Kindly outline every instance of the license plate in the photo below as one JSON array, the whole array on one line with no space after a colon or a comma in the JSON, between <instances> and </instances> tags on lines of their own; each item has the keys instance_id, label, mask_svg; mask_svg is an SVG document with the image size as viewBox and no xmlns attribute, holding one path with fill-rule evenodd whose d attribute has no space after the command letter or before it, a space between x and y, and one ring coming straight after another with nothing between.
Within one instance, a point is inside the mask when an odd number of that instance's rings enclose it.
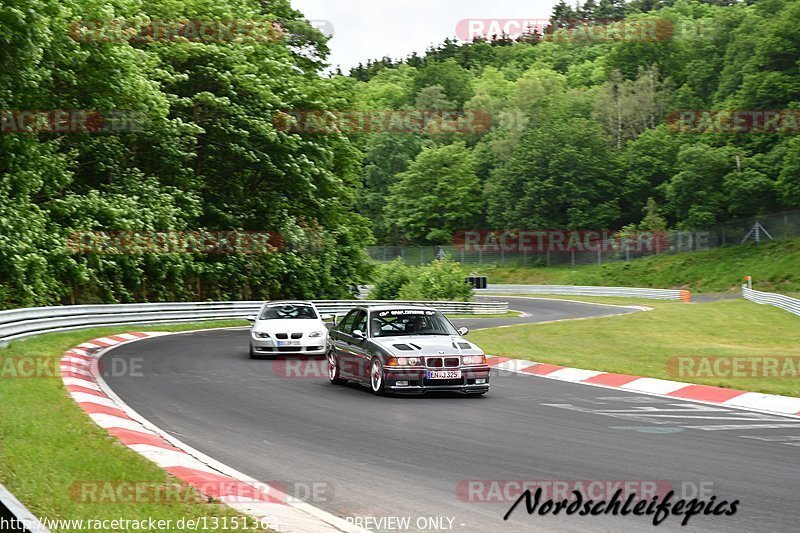
<instances>
[{"instance_id":1,"label":"license plate","mask_svg":"<svg viewBox=\"0 0 800 533\"><path fill-rule=\"evenodd\" d=\"M462 374L461 370L455 370L451 371L427 371L427 379L431 380L444 379L458 379L462 378Z\"/></svg>"},{"instance_id":2,"label":"license plate","mask_svg":"<svg viewBox=\"0 0 800 533\"><path fill-rule=\"evenodd\" d=\"M278 347L291 346L300 346L300 341L278 341L277 344Z\"/></svg>"}]
</instances>

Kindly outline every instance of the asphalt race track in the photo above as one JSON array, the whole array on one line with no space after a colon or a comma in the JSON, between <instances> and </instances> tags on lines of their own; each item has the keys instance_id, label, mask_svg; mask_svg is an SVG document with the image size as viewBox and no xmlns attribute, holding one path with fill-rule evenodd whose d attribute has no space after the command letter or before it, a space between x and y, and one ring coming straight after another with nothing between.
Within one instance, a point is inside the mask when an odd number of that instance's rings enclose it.
<instances>
[{"instance_id":1,"label":"asphalt race track","mask_svg":"<svg viewBox=\"0 0 800 533\"><path fill-rule=\"evenodd\" d=\"M327 381L322 360L307 362L308 372L293 372L285 361L249 360L246 330L219 330L147 339L114 350L106 357L141 358L142 375L105 378L114 391L136 411L189 445L238 470L265 482L276 480L304 487L316 482L322 488L311 503L343 517L411 517L411 531L425 530L420 518L453 518L452 529L439 528L434 531L779 531L798 530L800 482L800 420L513 374L495 376L489 395L475 399L446 394L417 397L376 397L358 386L335 387ZM669 517L656 529L650 517L528 516L522 503L506 523L502 518L513 502L486 490L471 492L468 487L499 487L488 480L641 481L671 487L687 499L741 500L735 516L694 516L687 527L680 527L681 517ZM544 300L540 301L500 297L512 301L511 307L534 314L527 321L620 313L623 309ZM454 323L477 327L474 319ZM492 320L491 325L524 319ZM488 495L496 501L479 501Z\"/></svg>"}]
</instances>

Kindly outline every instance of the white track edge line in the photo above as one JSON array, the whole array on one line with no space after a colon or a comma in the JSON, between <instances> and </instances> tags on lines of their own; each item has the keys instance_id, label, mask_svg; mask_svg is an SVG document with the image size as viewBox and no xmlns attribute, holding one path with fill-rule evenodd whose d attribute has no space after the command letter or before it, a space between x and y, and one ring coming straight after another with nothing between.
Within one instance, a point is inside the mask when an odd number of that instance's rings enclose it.
<instances>
[{"instance_id":1,"label":"white track edge line","mask_svg":"<svg viewBox=\"0 0 800 533\"><path fill-rule=\"evenodd\" d=\"M114 392L101 375L97 375L95 378L102 391L115 401L126 414L146 428L155 433L177 448L182 450L208 466L243 483L253 486L253 483L267 485L199 451L166 432L146 419L127 404ZM340 531L357 533L361 533L368 530L360 528L333 514L306 503L287 496L286 500L287 505L306 515L309 515ZM118 347L150 338L144 337L124 342L100 350L94 355L98 360L107 353ZM166 333L166 335L190 334L209 330L208 328L188 331ZM220 330L241 328L210 328Z\"/></svg>"},{"instance_id":2,"label":"white track edge line","mask_svg":"<svg viewBox=\"0 0 800 533\"><path fill-rule=\"evenodd\" d=\"M719 407L725 407L734 410L754 412L779 416L800 420L800 415L796 414L790 414L762 409L732 405L722 402L713 402L701 400L678 397L649 392L642 392L633 390L625 389L619 387L579 381L570 381L553 376L533 374L518 370L506 370L517 373L530 377L547 379L580 385L602 388L637 395L644 395L668 399L678 402L684 401ZM687 386L698 385L694 383L686 383ZM742 391L746 393L751 391ZM600 372L604 374L608 372Z\"/></svg>"}]
</instances>

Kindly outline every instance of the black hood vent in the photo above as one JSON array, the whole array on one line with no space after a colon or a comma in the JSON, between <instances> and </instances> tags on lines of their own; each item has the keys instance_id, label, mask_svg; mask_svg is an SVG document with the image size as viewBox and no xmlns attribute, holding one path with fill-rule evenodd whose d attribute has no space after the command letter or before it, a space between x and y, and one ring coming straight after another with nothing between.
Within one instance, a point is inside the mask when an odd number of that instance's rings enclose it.
<instances>
[{"instance_id":1,"label":"black hood vent","mask_svg":"<svg viewBox=\"0 0 800 533\"><path fill-rule=\"evenodd\" d=\"M396 345L392 345L397 349L403 351L411 351L414 349L409 346L410 345L404 344L394 344Z\"/></svg>"}]
</instances>

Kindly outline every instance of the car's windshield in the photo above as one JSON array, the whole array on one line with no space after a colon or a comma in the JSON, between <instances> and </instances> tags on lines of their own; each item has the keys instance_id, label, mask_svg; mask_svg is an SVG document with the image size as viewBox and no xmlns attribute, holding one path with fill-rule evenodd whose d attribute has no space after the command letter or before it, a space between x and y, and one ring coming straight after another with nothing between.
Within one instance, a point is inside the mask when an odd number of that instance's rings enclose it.
<instances>
[{"instance_id":1,"label":"car's windshield","mask_svg":"<svg viewBox=\"0 0 800 533\"><path fill-rule=\"evenodd\" d=\"M286 304L288 305L269 306L264 309L260 317L260 320L284 319L317 319L318 317L313 307L305 305Z\"/></svg>"},{"instance_id":2,"label":"car's windshield","mask_svg":"<svg viewBox=\"0 0 800 533\"><path fill-rule=\"evenodd\" d=\"M457 335L457 332L445 317L435 310L395 309L384 311L376 311L371 314L371 336L376 337L423 335Z\"/></svg>"}]
</instances>

